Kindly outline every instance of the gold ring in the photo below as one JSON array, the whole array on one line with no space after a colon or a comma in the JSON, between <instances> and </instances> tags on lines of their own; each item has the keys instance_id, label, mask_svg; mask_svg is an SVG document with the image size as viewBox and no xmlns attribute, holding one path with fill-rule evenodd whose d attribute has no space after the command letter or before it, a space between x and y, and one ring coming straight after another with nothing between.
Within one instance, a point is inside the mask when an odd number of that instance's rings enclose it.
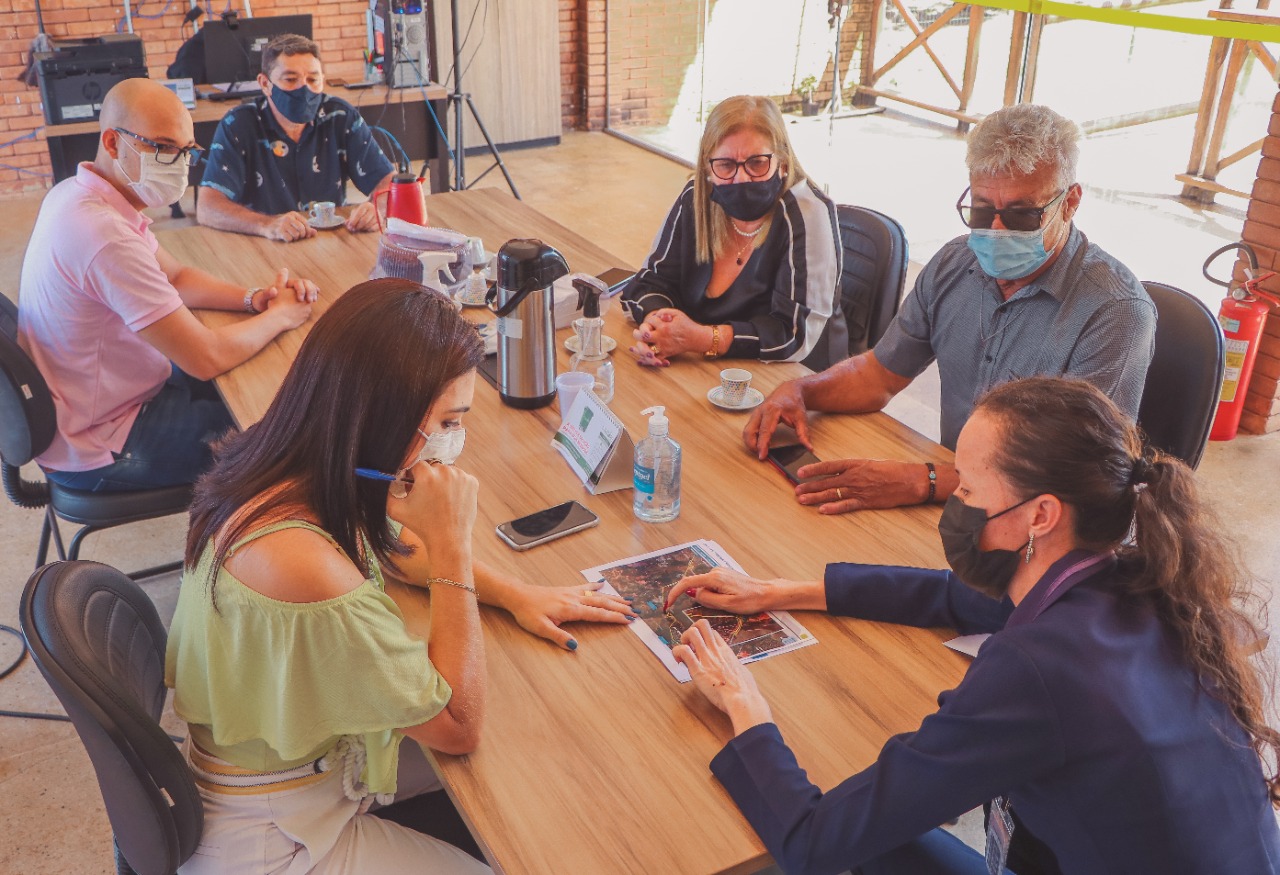
<instances>
[{"instance_id":1,"label":"gold ring","mask_svg":"<svg viewBox=\"0 0 1280 875\"><path fill-rule=\"evenodd\" d=\"M585 597L590 596L596 593L592 590L587 589L582 592L582 596Z\"/></svg>"},{"instance_id":2,"label":"gold ring","mask_svg":"<svg viewBox=\"0 0 1280 875\"><path fill-rule=\"evenodd\" d=\"M841 489L837 486L836 491L837 499L839 500L843 500Z\"/></svg>"},{"instance_id":3,"label":"gold ring","mask_svg":"<svg viewBox=\"0 0 1280 875\"><path fill-rule=\"evenodd\" d=\"M650 344L650 349L653 355L657 357L661 356L661 352L659 346L656 344Z\"/></svg>"}]
</instances>

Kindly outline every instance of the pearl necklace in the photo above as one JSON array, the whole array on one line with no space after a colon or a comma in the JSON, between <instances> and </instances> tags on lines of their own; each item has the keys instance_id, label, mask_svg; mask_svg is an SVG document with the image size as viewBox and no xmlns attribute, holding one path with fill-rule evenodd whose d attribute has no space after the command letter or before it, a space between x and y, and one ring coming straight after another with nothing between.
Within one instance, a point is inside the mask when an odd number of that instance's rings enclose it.
<instances>
[{"instance_id":1,"label":"pearl necklace","mask_svg":"<svg viewBox=\"0 0 1280 875\"><path fill-rule=\"evenodd\" d=\"M754 244L754 240L765 228L764 222L754 230L750 232L744 232L731 219L731 226L736 234L741 237L746 238L747 242L739 251L736 257L736 264L741 267L744 263L744 257Z\"/></svg>"}]
</instances>

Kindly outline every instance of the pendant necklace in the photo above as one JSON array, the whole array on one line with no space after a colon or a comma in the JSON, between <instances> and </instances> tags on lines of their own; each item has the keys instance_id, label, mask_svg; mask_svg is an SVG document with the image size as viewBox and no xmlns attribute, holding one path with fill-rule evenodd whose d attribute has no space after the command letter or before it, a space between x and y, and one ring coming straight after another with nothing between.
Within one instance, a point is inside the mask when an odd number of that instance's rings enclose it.
<instances>
[{"instance_id":1,"label":"pendant necklace","mask_svg":"<svg viewBox=\"0 0 1280 875\"><path fill-rule=\"evenodd\" d=\"M735 233L741 237L747 238L747 242L739 251L736 258L736 264L741 267L744 262L744 257L754 244L754 240L765 228L764 224L750 232L745 232L739 229L736 223L731 221L731 225Z\"/></svg>"}]
</instances>

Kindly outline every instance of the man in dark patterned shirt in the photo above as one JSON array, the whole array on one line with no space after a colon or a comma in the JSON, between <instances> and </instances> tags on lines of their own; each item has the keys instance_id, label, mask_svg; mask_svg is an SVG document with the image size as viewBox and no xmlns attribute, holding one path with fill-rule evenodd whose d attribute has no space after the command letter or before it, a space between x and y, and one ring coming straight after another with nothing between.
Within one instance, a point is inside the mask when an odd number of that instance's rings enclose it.
<instances>
[{"instance_id":1,"label":"man in dark patterned shirt","mask_svg":"<svg viewBox=\"0 0 1280 875\"><path fill-rule=\"evenodd\" d=\"M367 196L388 186L395 170L372 137L371 129L351 103L323 94L324 78L317 44L296 34L274 37L262 51L262 71L257 78L265 96L231 110L217 128L206 164L197 212L199 222L212 228L258 235L287 242L313 236L317 232L306 212L312 202L344 203L348 178ZM372 231L378 227L372 199L353 208L345 223L349 231Z\"/></svg>"},{"instance_id":2,"label":"man in dark patterned shirt","mask_svg":"<svg viewBox=\"0 0 1280 875\"><path fill-rule=\"evenodd\" d=\"M1029 376L1069 376L1091 381L1135 419L1154 346L1156 312L1140 282L1126 267L1087 239L1072 223L1083 193L1076 179L1079 131L1076 125L1046 107L1026 104L999 109L974 128L966 145L970 185L956 206L970 233L946 244L927 264L876 348L808 377L781 384L755 412L744 430L744 442L763 459L779 421L792 426L808 446L806 411L859 413L880 410L936 359L941 379L941 443L952 449L979 396L1000 383ZM841 458L806 466L797 473L803 478L817 478L796 486L797 500L827 513L944 501L956 490L956 472L950 464Z\"/></svg>"}]
</instances>

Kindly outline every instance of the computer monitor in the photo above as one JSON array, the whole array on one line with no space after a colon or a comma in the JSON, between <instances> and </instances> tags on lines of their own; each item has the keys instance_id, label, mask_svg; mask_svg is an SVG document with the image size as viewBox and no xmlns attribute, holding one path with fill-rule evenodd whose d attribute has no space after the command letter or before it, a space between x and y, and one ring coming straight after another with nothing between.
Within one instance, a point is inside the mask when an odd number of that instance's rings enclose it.
<instances>
[{"instance_id":1,"label":"computer monitor","mask_svg":"<svg viewBox=\"0 0 1280 875\"><path fill-rule=\"evenodd\" d=\"M312 15L304 14L246 18L214 19L207 22L202 29L204 40L206 81L212 83L236 83L253 82L261 69L261 51L272 37L282 34L295 34L310 38L312 34Z\"/></svg>"}]
</instances>

